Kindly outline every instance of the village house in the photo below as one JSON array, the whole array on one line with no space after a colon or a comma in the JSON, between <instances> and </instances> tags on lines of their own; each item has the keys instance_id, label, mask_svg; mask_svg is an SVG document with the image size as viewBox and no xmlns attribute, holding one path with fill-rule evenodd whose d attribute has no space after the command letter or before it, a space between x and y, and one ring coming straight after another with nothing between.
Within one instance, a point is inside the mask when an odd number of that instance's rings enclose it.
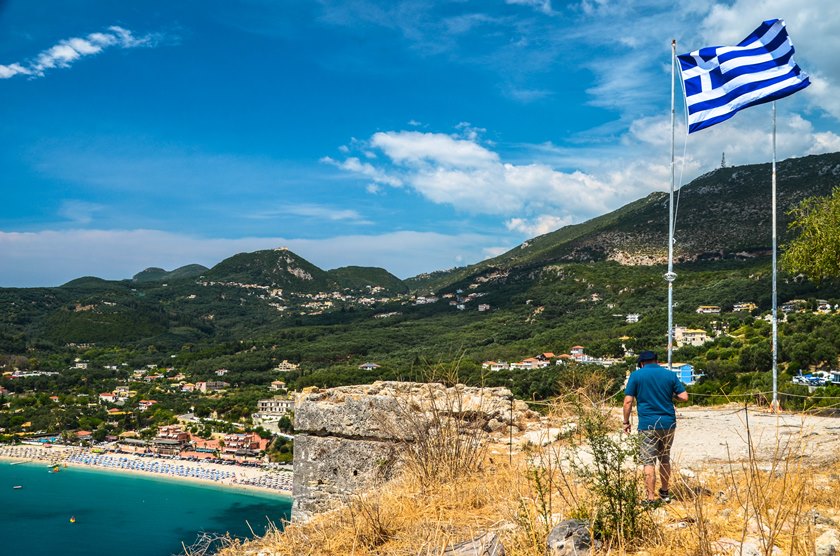
<instances>
[{"instance_id":1,"label":"village house","mask_svg":"<svg viewBox=\"0 0 840 556\"><path fill-rule=\"evenodd\" d=\"M493 371L498 371L510 369L510 365L506 362L500 361L486 361L482 363L482 369Z\"/></svg>"},{"instance_id":2,"label":"village house","mask_svg":"<svg viewBox=\"0 0 840 556\"><path fill-rule=\"evenodd\" d=\"M270 383L269 389L273 391L281 390L286 388L286 384L284 381L276 380Z\"/></svg>"},{"instance_id":3,"label":"village house","mask_svg":"<svg viewBox=\"0 0 840 556\"><path fill-rule=\"evenodd\" d=\"M196 388L196 385L192 383L185 383L180 386L180 390L183 392L194 392Z\"/></svg>"},{"instance_id":4,"label":"village house","mask_svg":"<svg viewBox=\"0 0 840 556\"><path fill-rule=\"evenodd\" d=\"M195 389L203 393L213 392L217 392L225 389L231 385L227 382L221 381L200 381L195 383Z\"/></svg>"},{"instance_id":5,"label":"village house","mask_svg":"<svg viewBox=\"0 0 840 556\"><path fill-rule=\"evenodd\" d=\"M270 399L263 399L258 401L258 412L262 414L273 415L284 415L294 411L294 400L280 397L275 397Z\"/></svg>"},{"instance_id":6,"label":"village house","mask_svg":"<svg viewBox=\"0 0 840 556\"><path fill-rule=\"evenodd\" d=\"M817 299L816 302L816 312L821 313L829 313L833 310L831 305L828 301Z\"/></svg>"},{"instance_id":7,"label":"village house","mask_svg":"<svg viewBox=\"0 0 840 556\"><path fill-rule=\"evenodd\" d=\"M140 400L138 403L138 410L141 411L145 411L152 407L154 405L158 403L156 400Z\"/></svg>"},{"instance_id":8,"label":"village house","mask_svg":"<svg viewBox=\"0 0 840 556\"><path fill-rule=\"evenodd\" d=\"M625 316L625 322L629 324L638 322L640 318L640 314L636 313L630 313Z\"/></svg>"},{"instance_id":9,"label":"village house","mask_svg":"<svg viewBox=\"0 0 840 556\"><path fill-rule=\"evenodd\" d=\"M236 433L224 435L220 442L221 450L223 459L240 459L245 460L258 458L259 452L266 450L269 443L269 439L262 439L257 433Z\"/></svg>"},{"instance_id":10,"label":"village house","mask_svg":"<svg viewBox=\"0 0 840 556\"><path fill-rule=\"evenodd\" d=\"M682 383L686 385L693 385L704 374L696 374L693 365L686 363L675 363L677 362L671 364L671 370L677 374L677 376Z\"/></svg>"},{"instance_id":11,"label":"village house","mask_svg":"<svg viewBox=\"0 0 840 556\"><path fill-rule=\"evenodd\" d=\"M721 308L719 306L705 305L701 305L696 309L696 313L701 314L718 314L721 312Z\"/></svg>"},{"instance_id":12,"label":"village house","mask_svg":"<svg viewBox=\"0 0 840 556\"><path fill-rule=\"evenodd\" d=\"M510 364L510 369L515 369L530 370L540 368L544 368L548 366L550 362L534 358L527 358L522 361Z\"/></svg>"},{"instance_id":13,"label":"village house","mask_svg":"<svg viewBox=\"0 0 840 556\"><path fill-rule=\"evenodd\" d=\"M380 365L379 365L375 363L367 362L358 366L358 369L363 370L368 370L366 371L374 370L380 368Z\"/></svg>"},{"instance_id":14,"label":"village house","mask_svg":"<svg viewBox=\"0 0 840 556\"><path fill-rule=\"evenodd\" d=\"M679 326L675 326L674 331L674 340L678 348L685 345L700 346L704 345L709 339L707 332L702 329L690 329L686 327Z\"/></svg>"},{"instance_id":15,"label":"village house","mask_svg":"<svg viewBox=\"0 0 840 556\"><path fill-rule=\"evenodd\" d=\"M490 310L491 306L488 304L479 304L478 307L478 311L481 312L485 312Z\"/></svg>"},{"instance_id":16,"label":"village house","mask_svg":"<svg viewBox=\"0 0 840 556\"><path fill-rule=\"evenodd\" d=\"M750 312L754 311L758 308L756 304L751 302L738 302L733 307L733 312Z\"/></svg>"},{"instance_id":17,"label":"village house","mask_svg":"<svg viewBox=\"0 0 840 556\"><path fill-rule=\"evenodd\" d=\"M230 372L228 369L219 369L215 371L215 374L218 376L224 376Z\"/></svg>"},{"instance_id":18,"label":"village house","mask_svg":"<svg viewBox=\"0 0 840 556\"><path fill-rule=\"evenodd\" d=\"M583 362L588 360L588 356L584 352L585 349L584 346L577 345L571 347L569 351L569 355L570 355L572 359L578 362Z\"/></svg>"},{"instance_id":19,"label":"village house","mask_svg":"<svg viewBox=\"0 0 840 556\"><path fill-rule=\"evenodd\" d=\"M102 403L108 403L112 404L115 403L117 398L113 392L107 392L103 393L100 393L98 397L101 404Z\"/></svg>"},{"instance_id":20,"label":"village house","mask_svg":"<svg viewBox=\"0 0 840 556\"><path fill-rule=\"evenodd\" d=\"M782 312L789 313L804 311L807 304L806 300L798 299L793 299L781 305L780 309Z\"/></svg>"},{"instance_id":21,"label":"village house","mask_svg":"<svg viewBox=\"0 0 840 556\"><path fill-rule=\"evenodd\" d=\"M274 370L283 372L287 372L296 370L299 368L299 364L291 363L286 360L284 360L276 366Z\"/></svg>"},{"instance_id":22,"label":"village house","mask_svg":"<svg viewBox=\"0 0 840 556\"><path fill-rule=\"evenodd\" d=\"M129 386L118 386L114 389L113 393L118 400L122 400L124 401L131 397L137 395L136 391L130 390Z\"/></svg>"}]
</instances>

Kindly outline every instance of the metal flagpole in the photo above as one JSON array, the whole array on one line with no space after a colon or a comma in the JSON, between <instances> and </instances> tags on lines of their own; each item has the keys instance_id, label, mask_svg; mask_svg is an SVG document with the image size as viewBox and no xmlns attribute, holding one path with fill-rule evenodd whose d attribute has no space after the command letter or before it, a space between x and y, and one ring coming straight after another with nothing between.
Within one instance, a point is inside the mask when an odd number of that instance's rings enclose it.
<instances>
[{"instance_id":1,"label":"metal flagpole","mask_svg":"<svg viewBox=\"0 0 840 556\"><path fill-rule=\"evenodd\" d=\"M772 111L772 316L771 320L772 326L772 383L773 397L771 407L773 411L778 411L779 407L777 378L778 344L777 299L777 202L776 179L776 103L774 100Z\"/></svg>"},{"instance_id":2,"label":"metal flagpole","mask_svg":"<svg viewBox=\"0 0 840 556\"><path fill-rule=\"evenodd\" d=\"M667 350L668 369L672 369L673 336L674 332L673 317L673 283L676 278L673 268L674 226L674 200L675 178L675 75L676 53L676 39L672 43L671 94L671 159L670 164L671 176L669 206L669 228L668 251L668 270L664 277L668 284L668 317Z\"/></svg>"}]
</instances>

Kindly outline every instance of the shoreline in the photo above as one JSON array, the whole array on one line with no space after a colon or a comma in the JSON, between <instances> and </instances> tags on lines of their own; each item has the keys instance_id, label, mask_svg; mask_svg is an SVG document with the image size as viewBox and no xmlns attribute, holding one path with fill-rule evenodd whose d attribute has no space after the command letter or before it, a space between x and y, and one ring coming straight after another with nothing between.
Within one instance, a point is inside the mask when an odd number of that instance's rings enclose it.
<instances>
[{"instance_id":1,"label":"shoreline","mask_svg":"<svg viewBox=\"0 0 840 556\"><path fill-rule=\"evenodd\" d=\"M48 448L29 445L0 446L0 461L6 461L48 466L53 464L73 468L98 472L111 472L151 479L172 480L203 487L218 487L254 494L292 499L291 473L284 471L268 471L262 468L235 466L152 457L141 457L131 454L109 453L94 453L87 449L73 447L55 446Z\"/></svg>"}]
</instances>

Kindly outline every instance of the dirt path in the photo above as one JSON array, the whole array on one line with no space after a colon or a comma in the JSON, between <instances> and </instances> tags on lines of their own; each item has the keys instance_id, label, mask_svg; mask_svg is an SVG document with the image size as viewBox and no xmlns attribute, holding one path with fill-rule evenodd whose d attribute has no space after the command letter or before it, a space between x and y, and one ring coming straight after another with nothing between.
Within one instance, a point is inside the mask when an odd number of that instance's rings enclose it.
<instances>
[{"instance_id":1,"label":"dirt path","mask_svg":"<svg viewBox=\"0 0 840 556\"><path fill-rule=\"evenodd\" d=\"M748 458L747 423L757 459L764 460L771 458L777 447L790 446L795 454L798 449L813 465L837 460L840 455L840 418L787 413L773 414L768 411L750 408L746 419L744 408L733 405L719 408L690 407L678 410L678 427L671 458L682 467L742 460Z\"/></svg>"}]
</instances>

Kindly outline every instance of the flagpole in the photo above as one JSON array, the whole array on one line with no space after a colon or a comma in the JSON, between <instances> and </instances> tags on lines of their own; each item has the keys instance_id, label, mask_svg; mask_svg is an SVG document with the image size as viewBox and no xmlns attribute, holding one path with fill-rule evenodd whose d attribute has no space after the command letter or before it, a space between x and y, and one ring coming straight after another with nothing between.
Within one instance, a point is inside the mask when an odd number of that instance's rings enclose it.
<instances>
[{"instance_id":1,"label":"flagpole","mask_svg":"<svg viewBox=\"0 0 840 556\"><path fill-rule=\"evenodd\" d=\"M671 43L672 51L671 84L671 154L670 167L671 175L669 205L669 228L668 251L668 270L664 277L668 284L668 320L667 343L667 357L668 369L672 369L673 337L674 332L673 317L673 283L676 278L673 268L674 226L674 200L675 178L675 75L676 53L676 42L674 38Z\"/></svg>"},{"instance_id":2,"label":"flagpole","mask_svg":"<svg viewBox=\"0 0 840 556\"><path fill-rule=\"evenodd\" d=\"M771 319L772 327L772 381L773 397L771 407L773 411L779 411L777 366L778 358L778 331L777 308L777 204L776 159L776 103L775 100L772 104L772 315Z\"/></svg>"}]
</instances>

